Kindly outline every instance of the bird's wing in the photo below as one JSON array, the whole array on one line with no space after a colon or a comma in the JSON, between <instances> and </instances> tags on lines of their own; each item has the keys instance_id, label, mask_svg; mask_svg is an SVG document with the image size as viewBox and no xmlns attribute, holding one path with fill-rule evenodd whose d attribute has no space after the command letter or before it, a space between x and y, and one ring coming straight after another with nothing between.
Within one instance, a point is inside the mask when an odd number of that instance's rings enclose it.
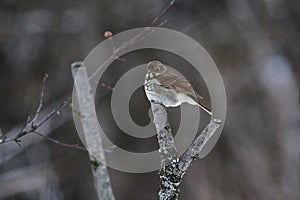
<instances>
[{"instance_id":1,"label":"bird's wing","mask_svg":"<svg viewBox=\"0 0 300 200\"><path fill-rule=\"evenodd\" d=\"M197 98L197 95L194 90L190 83L185 78L181 76L177 73L176 72L169 69L168 69L167 73L160 74L159 76L161 85L166 88L176 90L176 91L184 93L194 98Z\"/></svg>"}]
</instances>

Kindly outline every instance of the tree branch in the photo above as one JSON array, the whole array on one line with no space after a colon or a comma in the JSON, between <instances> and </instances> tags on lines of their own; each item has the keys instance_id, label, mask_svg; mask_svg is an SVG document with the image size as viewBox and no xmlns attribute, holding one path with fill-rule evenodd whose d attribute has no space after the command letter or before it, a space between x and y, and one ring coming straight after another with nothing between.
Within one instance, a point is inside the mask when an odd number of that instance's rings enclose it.
<instances>
[{"instance_id":1,"label":"tree branch","mask_svg":"<svg viewBox=\"0 0 300 200\"><path fill-rule=\"evenodd\" d=\"M172 161L177 159L178 158L177 153L177 148L176 150L174 139L172 134L170 125L168 121L167 114L166 110L163 105L154 103L151 103L151 108L153 113L154 119L154 123L156 127L157 132L157 136L160 149L159 149L161 164L161 169L165 168L165 166L169 165Z\"/></svg>"},{"instance_id":2,"label":"tree branch","mask_svg":"<svg viewBox=\"0 0 300 200\"><path fill-rule=\"evenodd\" d=\"M185 173L191 165L193 161L197 158L199 154L205 145L211 137L221 124L222 123L221 120L215 119L213 119L205 128L201 133L195 140L189 148L183 155L180 159L178 163L178 166L181 172Z\"/></svg>"},{"instance_id":3,"label":"tree branch","mask_svg":"<svg viewBox=\"0 0 300 200\"><path fill-rule=\"evenodd\" d=\"M94 99L91 93L91 87L89 83L89 80L85 66L81 62L77 62L72 64L71 68L75 84L76 93L78 101L79 108L75 108L80 112L80 119L82 127L87 148L89 153L94 180L95 187L99 200L114 200L115 198L112 190L107 168L105 164L101 163L100 160L105 160L105 157L102 143L101 134L98 124L97 117L94 107L95 107Z\"/></svg>"},{"instance_id":4,"label":"tree branch","mask_svg":"<svg viewBox=\"0 0 300 200\"><path fill-rule=\"evenodd\" d=\"M177 200L179 195L179 186L182 181L184 175L187 171L191 165L193 161L197 158L202 149L211 137L221 124L221 120L213 119L200 134L180 159L177 156L177 151L175 145L174 140L168 120L166 110L163 105L151 102L151 108L153 113L154 119L154 123L156 127L157 132L157 136L160 149L159 149L161 161L161 168L159 172L160 178L160 187L159 196L160 200Z\"/></svg>"}]
</instances>

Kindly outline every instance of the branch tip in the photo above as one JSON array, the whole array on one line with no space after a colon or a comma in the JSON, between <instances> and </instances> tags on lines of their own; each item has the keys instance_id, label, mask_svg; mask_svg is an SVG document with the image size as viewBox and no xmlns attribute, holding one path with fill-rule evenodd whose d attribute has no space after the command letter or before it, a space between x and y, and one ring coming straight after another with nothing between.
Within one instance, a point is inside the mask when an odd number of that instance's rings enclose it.
<instances>
[{"instance_id":1,"label":"branch tip","mask_svg":"<svg viewBox=\"0 0 300 200\"><path fill-rule=\"evenodd\" d=\"M72 68L78 68L82 66L83 62L81 61L76 61L78 62L73 62L71 65Z\"/></svg>"},{"instance_id":2,"label":"branch tip","mask_svg":"<svg viewBox=\"0 0 300 200\"><path fill-rule=\"evenodd\" d=\"M213 119L213 122L219 125L222 124L222 121L218 119Z\"/></svg>"}]
</instances>

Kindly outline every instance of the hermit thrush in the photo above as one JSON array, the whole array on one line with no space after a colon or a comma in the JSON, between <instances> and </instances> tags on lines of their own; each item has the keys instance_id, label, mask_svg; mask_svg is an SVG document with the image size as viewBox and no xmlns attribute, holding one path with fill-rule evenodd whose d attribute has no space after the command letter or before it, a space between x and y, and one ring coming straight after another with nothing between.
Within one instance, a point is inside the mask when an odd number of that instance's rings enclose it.
<instances>
[{"instance_id":1,"label":"hermit thrush","mask_svg":"<svg viewBox=\"0 0 300 200\"><path fill-rule=\"evenodd\" d=\"M191 85L188 80L186 80L183 76L179 75L176 71L158 61L152 61L147 64L148 71L145 77L144 89L147 97L149 101L163 104L166 107L176 107L180 105L185 102L193 105L197 105L205 111L210 115L212 115L210 109L205 106L200 100L202 97L196 93Z\"/></svg>"}]
</instances>

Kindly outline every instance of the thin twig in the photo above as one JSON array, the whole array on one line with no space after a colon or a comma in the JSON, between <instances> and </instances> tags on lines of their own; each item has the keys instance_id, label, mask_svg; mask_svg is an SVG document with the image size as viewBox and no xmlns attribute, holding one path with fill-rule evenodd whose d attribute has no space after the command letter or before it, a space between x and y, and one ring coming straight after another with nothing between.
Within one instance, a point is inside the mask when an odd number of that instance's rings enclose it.
<instances>
[{"instance_id":1,"label":"thin twig","mask_svg":"<svg viewBox=\"0 0 300 200\"><path fill-rule=\"evenodd\" d=\"M43 80L42 85L42 89L40 97L40 100L39 104L38 109L37 109L33 119L32 122L36 122L37 119L39 115L44 103L45 89L45 85L48 78L48 74L45 74Z\"/></svg>"},{"instance_id":2,"label":"thin twig","mask_svg":"<svg viewBox=\"0 0 300 200\"><path fill-rule=\"evenodd\" d=\"M33 131L33 133L48 140L52 142L60 145L63 146L70 148L78 149L80 150L87 151L87 149L86 148L81 146L78 144L70 144L59 141L47 136L43 135L43 134L36 131Z\"/></svg>"},{"instance_id":3,"label":"thin twig","mask_svg":"<svg viewBox=\"0 0 300 200\"><path fill-rule=\"evenodd\" d=\"M169 4L168 4L166 8L165 6L165 9L154 18L152 22L148 25L149 27L154 25L164 14L166 14L173 4L174 4L175 0L171 0Z\"/></svg>"},{"instance_id":4,"label":"thin twig","mask_svg":"<svg viewBox=\"0 0 300 200\"><path fill-rule=\"evenodd\" d=\"M56 114L61 110L67 105L71 102L71 97L69 96L63 101L53 110L37 124L35 125L36 129L37 129L50 119L50 118Z\"/></svg>"},{"instance_id":5,"label":"thin twig","mask_svg":"<svg viewBox=\"0 0 300 200\"><path fill-rule=\"evenodd\" d=\"M2 134L2 137L0 134L0 144L6 143L14 141L19 146L21 146L21 138L29 134L34 132L50 119L54 115L61 110L70 102L71 98L67 96L67 99L63 101L54 109L46 116L39 122L37 122L42 108L44 103L45 91L45 85L48 78L48 74L45 74L43 80L42 85L42 89L41 91L39 105L32 119L28 116L26 121L23 126L20 130L18 134L17 134L11 138L8 138ZM54 141L59 144L60 142L58 141Z\"/></svg>"},{"instance_id":6,"label":"thin twig","mask_svg":"<svg viewBox=\"0 0 300 200\"><path fill-rule=\"evenodd\" d=\"M107 83L100 82L99 85L105 89L109 91L113 91L114 89L114 88L106 84Z\"/></svg>"},{"instance_id":7,"label":"thin twig","mask_svg":"<svg viewBox=\"0 0 300 200\"><path fill-rule=\"evenodd\" d=\"M173 5L175 1L176 0L171 0L169 4L149 23L148 27L143 30L132 38L124 42L118 47L113 46L113 51L109 58L101 64L98 68L89 78L90 79L91 79L97 75L98 73L102 68L102 67L112 60L112 59L119 58L119 57L115 55L122 50L129 47L134 44L144 39L151 34L152 34L154 29L149 29L149 27L160 27L164 25L167 21L168 20L165 20L159 24L157 25L156 25L159 19L166 14ZM151 30L150 32L148 31Z\"/></svg>"}]
</instances>

